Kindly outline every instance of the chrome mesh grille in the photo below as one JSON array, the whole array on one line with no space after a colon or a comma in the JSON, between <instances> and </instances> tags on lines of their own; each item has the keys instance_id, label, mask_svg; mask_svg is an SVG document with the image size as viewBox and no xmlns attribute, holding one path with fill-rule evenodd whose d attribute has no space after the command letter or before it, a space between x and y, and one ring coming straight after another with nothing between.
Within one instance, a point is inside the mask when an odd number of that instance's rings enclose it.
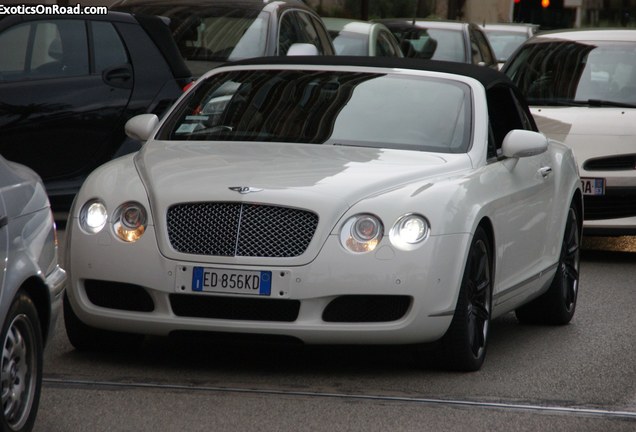
<instances>
[{"instance_id":1,"label":"chrome mesh grille","mask_svg":"<svg viewBox=\"0 0 636 432\"><path fill-rule=\"evenodd\" d=\"M282 257L295 257L305 252L315 232L319 217L312 212L292 208L244 203L218 202L203 202L178 204L169 208L167 215L167 226L170 243L175 250L182 253L217 256Z\"/></svg>"}]
</instances>

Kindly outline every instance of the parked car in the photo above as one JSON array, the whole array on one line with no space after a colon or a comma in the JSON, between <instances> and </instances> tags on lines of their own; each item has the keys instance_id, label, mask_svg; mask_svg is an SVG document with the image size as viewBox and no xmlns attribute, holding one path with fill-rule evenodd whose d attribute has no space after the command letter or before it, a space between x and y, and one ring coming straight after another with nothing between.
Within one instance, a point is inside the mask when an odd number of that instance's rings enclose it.
<instances>
[{"instance_id":1,"label":"parked car","mask_svg":"<svg viewBox=\"0 0 636 432\"><path fill-rule=\"evenodd\" d=\"M573 149L578 161L585 197L585 234L590 235L636 235L636 152L634 146L636 133L636 30L614 29L610 30L572 30L539 34L525 43L502 69L519 87L528 101L539 127L546 135L563 141Z\"/></svg>"},{"instance_id":2,"label":"parked car","mask_svg":"<svg viewBox=\"0 0 636 432\"><path fill-rule=\"evenodd\" d=\"M499 70L515 50L520 46L528 39L535 35L539 30L539 25L526 23L502 23L492 24L488 23L481 26L487 37L492 47L498 62Z\"/></svg>"},{"instance_id":3,"label":"parked car","mask_svg":"<svg viewBox=\"0 0 636 432\"><path fill-rule=\"evenodd\" d=\"M181 53L187 64L197 77L224 62L256 57L279 55L333 55L335 52L327 31L319 15L300 0L280 0L276 1L248 0L120 0L111 5L111 10L121 10L131 12L137 15L157 15L169 18L172 31Z\"/></svg>"},{"instance_id":4,"label":"parked car","mask_svg":"<svg viewBox=\"0 0 636 432\"><path fill-rule=\"evenodd\" d=\"M2 408L0 412L0 430L22 432L31 431L37 415L42 379L43 349L52 338L61 307L66 274L58 264L56 230L46 191L38 175L25 166L8 161L0 156L0 269L2 273L0 280L0 311L2 354L0 358L0 393L2 397Z\"/></svg>"},{"instance_id":5,"label":"parked car","mask_svg":"<svg viewBox=\"0 0 636 432\"><path fill-rule=\"evenodd\" d=\"M340 18L322 18L332 39L337 55L371 56L394 57L404 57L399 44L391 32L383 24L363 21Z\"/></svg>"},{"instance_id":6,"label":"parked car","mask_svg":"<svg viewBox=\"0 0 636 432\"><path fill-rule=\"evenodd\" d=\"M126 125L130 136L147 142L140 151L98 168L86 181L75 202L66 227L70 276L65 306L66 331L73 346L81 350L138 345L145 334L167 335L173 332L220 332L286 336L308 343L361 344L415 344L442 341L434 355L415 349L423 364L438 355L442 366L460 370L479 370L485 356L491 319L514 309L522 322L565 324L572 318L577 297L582 193L572 150L539 134L521 95L503 74L481 67L415 59L325 56L319 57L254 59L220 67L205 74L162 120L151 114L134 117Z\"/></svg>"},{"instance_id":7,"label":"parked car","mask_svg":"<svg viewBox=\"0 0 636 432\"><path fill-rule=\"evenodd\" d=\"M167 26L157 17L133 17L129 14L111 12L106 15L0 15L0 46L4 47L0 59L0 152L7 159L27 165L36 171L44 181L53 206L62 210L67 209L84 179L94 168L115 157L139 149L139 144L126 139L123 124L134 115L142 113L162 114L182 92L182 88L191 80L191 75L179 54Z\"/></svg>"},{"instance_id":8,"label":"parked car","mask_svg":"<svg viewBox=\"0 0 636 432\"><path fill-rule=\"evenodd\" d=\"M464 63L469 63L489 67L494 69L498 68L496 57L488 40L481 28L473 23L446 20L400 19L382 19L377 21L387 26L398 40L405 56Z\"/></svg>"}]
</instances>

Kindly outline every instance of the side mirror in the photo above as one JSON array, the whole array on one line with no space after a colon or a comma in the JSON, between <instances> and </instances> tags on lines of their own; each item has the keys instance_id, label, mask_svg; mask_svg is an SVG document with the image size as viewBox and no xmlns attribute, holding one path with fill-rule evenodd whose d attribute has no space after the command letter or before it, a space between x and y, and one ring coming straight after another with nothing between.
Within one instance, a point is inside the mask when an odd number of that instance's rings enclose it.
<instances>
[{"instance_id":1,"label":"side mirror","mask_svg":"<svg viewBox=\"0 0 636 432\"><path fill-rule=\"evenodd\" d=\"M131 118L125 123L125 132L127 136L133 139L141 141L147 141L157 125L159 121L158 117L154 114L142 114Z\"/></svg>"},{"instance_id":2,"label":"side mirror","mask_svg":"<svg viewBox=\"0 0 636 432\"><path fill-rule=\"evenodd\" d=\"M315 45L306 43L295 43L290 46L287 52L287 56L315 56L319 54L317 47Z\"/></svg>"},{"instance_id":3,"label":"side mirror","mask_svg":"<svg viewBox=\"0 0 636 432\"><path fill-rule=\"evenodd\" d=\"M520 158L538 155L546 151L548 146L548 139L541 133L532 131L515 129L509 132L504 138L502 147L503 155L510 158Z\"/></svg>"}]
</instances>

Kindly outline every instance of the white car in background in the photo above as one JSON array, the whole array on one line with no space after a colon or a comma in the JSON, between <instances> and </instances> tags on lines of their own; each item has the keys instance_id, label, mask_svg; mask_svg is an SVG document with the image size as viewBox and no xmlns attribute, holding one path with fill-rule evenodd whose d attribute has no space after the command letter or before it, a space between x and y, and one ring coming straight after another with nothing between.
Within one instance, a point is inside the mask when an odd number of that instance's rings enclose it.
<instances>
[{"instance_id":1,"label":"white car in background","mask_svg":"<svg viewBox=\"0 0 636 432\"><path fill-rule=\"evenodd\" d=\"M341 18L323 18L323 21L332 39L335 50L337 55L369 56L390 57L403 57L399 43L387 27L379 23Z\"/></svg>"},{"instance_id":2,"label":"white car in background","mask_svg":"<svg viewBox=\"0 0 636 432\"><path fill-rule=\"evenodd\" d=\"M636 235L636 30L630 29L595 30L571 30L539 34L527 42L502 69L518 86L525 96L540 130L550 137L562 141L573 149L577 159L582 179L585 204L584 223L586 235Z\"/></svg>"},{"instance_id":3,"label":"white car in background","mask_svg":"<svg viewBox=\"0 0 636 432\"><path fill-rule=\"evenodd\" d=\"M32 430L37 414L41 388L42 376L43 349L52 336L61 307L66 273L58 266L56 230L46 191L39 176L29 168L6 160L0 156L0 269L2 273L0 280L0 311L2 354L0 361L0 392L2 404L0 411L0 430L22 432Z\"/></svg>"},{"instance_id":4,"label":"white car in background","mask_svg":"<svg viewBox=\"0 0 636 432\"><path fill-rule=\"evenodd\" d=\"M505 63L512 54L517 49L527 40L536 34L539 30L539 25L524 23L490 23L480 25L487 37L492 47L497 59L499 69L501 69Z\"/></svg>"},{"instance_id":5,"label":"white car in background","mask_svg":"<svg viewBox=\"0 0 636 432\"><path fill-rule=\"evenodd\" d=\"M420 363L433 361L452 370L479 370L485 358L491 319L516 309L519 321L563 325L572 319L577 299L582 189L571 150L539 133L524 102L508 79L497 71L470 65L402 58L324 56L309 58L263 58L229 64L206 73L163 119L144 114L128 121L127 134L146 142L141 151L105 165L93 172L77 197L66 227L70 281L64 309L68 338L78 350L139 345L145 335L167 335L177 331L237 333L287 337L313 344L413 344ZM424 343L439 341L434 353L419 349Z\"/></svg>"}]
</instances>

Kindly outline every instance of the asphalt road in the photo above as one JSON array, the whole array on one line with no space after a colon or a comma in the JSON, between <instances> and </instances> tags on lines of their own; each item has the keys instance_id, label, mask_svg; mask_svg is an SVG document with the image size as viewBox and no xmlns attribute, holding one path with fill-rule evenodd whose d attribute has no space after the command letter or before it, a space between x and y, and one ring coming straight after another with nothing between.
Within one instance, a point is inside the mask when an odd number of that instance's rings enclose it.
<instances>
[{"instance_id":1,"label":"asphalt road","mask_svg":"<svg viewBox=\"0 0 636 432\"><path fill-rule=\"evenodd\" d=\"M87 354L74 351L66 337L62 322L46 354L43 391L35 432L94 431L368 431L636 431L636 238L585 239L582 259L579 304L572 323L563 327L521 326L511 314L494 321L486 363L479 373L458 374L423 368L415 364L408 349L389 347L305 347L162 338L150 338L138 353Z\"/></svg>"}]
</instances>

